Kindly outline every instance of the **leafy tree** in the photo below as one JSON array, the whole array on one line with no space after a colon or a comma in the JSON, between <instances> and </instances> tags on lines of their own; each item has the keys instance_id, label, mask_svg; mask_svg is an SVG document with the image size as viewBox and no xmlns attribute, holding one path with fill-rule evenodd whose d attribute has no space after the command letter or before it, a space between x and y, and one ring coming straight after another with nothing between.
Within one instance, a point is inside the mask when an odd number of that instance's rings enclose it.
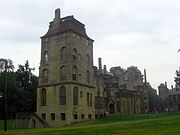
<instances>
[{"instance_id":1,"label":"leafy tree","mask_svg":"<svg viewBox=\"0 0 180 135\"><path fill-rule=\"evenodd\" d=\"M154 111L158 110L160 101L160 98L158 94L157 96L157 91L151 87L149 89L149 106L150 112L154 112Z\"/></svg>"},{"instance_id":2,"label":"leafy tree","mask_svg":"<svg viewBox=\"0 0 180 135\"><path fill-rule=\"evenodd\" d=\"M34 71L34 68L30 68L29 63L30 62L26 61L25 65L19 65L19 67L16 73L17 83L18 87L20 88L18 92L19 98L22 100L18 100L18 111L23 112L34 112L36 107L36 92L38 81L37 77L31 73Z\"/></svg>"},{"instance_id":3,"label":"leafy tree","mask_svg":"<svg viewBox=\"0 0 180 135\"><path fill-rule=\"evenodd\" d=\"M8 100L8 112L9 118L14 117L15 113L20 112L32 112L36 111L36 90L38 82L37 76L33 75L32 70L33 72L34 68L30 68L28 61L26 61L25 65L19 65L19 67L15 73L13 70L13 68L8 67L7 78L8 78L7 82ZM3 110L3 94L5 87L5 76L4 67L5 66L1 65L0 80L0 110ZM4 114L0 113L0 119L2 119L2 115Z\"/></svg>"}]
</instances>

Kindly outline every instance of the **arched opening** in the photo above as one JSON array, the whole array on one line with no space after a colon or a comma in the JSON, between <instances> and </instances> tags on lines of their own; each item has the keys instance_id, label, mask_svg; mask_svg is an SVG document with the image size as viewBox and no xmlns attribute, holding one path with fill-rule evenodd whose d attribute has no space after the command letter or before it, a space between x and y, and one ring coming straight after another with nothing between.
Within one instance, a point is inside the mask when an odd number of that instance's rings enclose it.
<instances>
[{"instance_id":1,"label":"arched opening","mask_svg":"<svg viewBox=\"0 0 180 135\"><path fill-rule=\"evenodd\" d=\"M90 75L89 71L86 71L86 81L89 85L90 81Z\"/></svg>"},{"instance_id":2,"label":"arched opening","mask_svg":"<svg viewBox=\"0 0 180 135\"><path fill-rule=\"evenodd\" d=\"M63 65L60 69L60 79L61 81L66 80L66 67L64 66Z\"/></svg>"},{"instance_id":3,"label":"arched opening","mask_svg":"<svg viewBox=\"0 0 180 135\"><path fill-rule=\"evenodd\" d=\"M61 60L66 60L67 58L67 48L66 47L62 47L61 50Z\"/></svg>"},{"instance_id":4,"label":"arched opening","mask_svg":"<svg viewBox=\"0 0 180 135\"><path fill-rule=\"evenodd\" d=\"M72 55L73 60L77 60L77 51L74 47Z\"/></svg>"},{"instance_id":5,"label":"arched opening","mask_svg":"<svg viewBox=\"0 0 180 135\"><path fill-rule=\"evenodd\" d=\"M72 80L77 81L78 77L77 79L78 70L76 66L73 66L72 71Z\"/></svg>"},{"instance_id":6,"label":"arched opening","mask_svg":"<svg viewBox=\"0 0 180 135\"><path fill-rule=\"evenodd\" d=\"M32 121L32 128L36 128L36 122L33 118Z\"/></svg>"},{"instance_id":7,"label":"arched opening","mask_svg":"<svg viewBox=\"0 0 180 135\"><path fill-rule=\"evenodd\" d=\"M73 103L74 105L78 105L78 87L74 87L73 92Z\"/></svg>"},{"instance_id":8,"label":"arched opening","mask_svg":"<svg viewBox=\"0 0 180 135\"><path fill-rule=\"evenodd\" d=\"M66 105L66 89L63 85L62 87L61 85L59 94L60 100L60 105Z\"/></svg>"},{"instance_id":9,"label":"arched opening","mask_svg":"<svg viewBox=\"0 0 180 135\"><path fill-rule=\"evenodd\" d=\"M48 73L47 69L44 69L42 75L42 79L43 83L47 83L48 81Z\"/></svg>"},{"instance_id":10,"label":"arched opening","mask_svg":"<svg viewBox=\"0 0 180 135\"><path fill-rule=\"evenodd\" d=\"M88 68L90 65L90 58L88 53L86 56L86 64Z\"/></svg>"},{"instance_id":11,"label":"arched opening","mask_svg":"<svg viewBox=\"0 0 180 135\"><path fill-rule=\"evenodd\" d=\"M114 104L110 104L109 107L109 113L113 114L114 112L115 114L115 109Z\"/></svg>"},{"instance_id":12,"label":"arched opening","mask_svg":"<svg viewBox=\"0 0 180 135\"><path fill-rule=\"evenodd\" d=\"M44 87L41 91L41 106L46 106L46 89Z\"/></svg>"},{"instance_id":13,"label":"arched opening","mask_svg":"<svg viewBox=\"0 0 180 135\"><path fill-rule=\"evenodd\" d=\"M44 52L44 64L48 64L49 60L48 52L46 52L48 51Z\"/></svg>"}]
</instances>

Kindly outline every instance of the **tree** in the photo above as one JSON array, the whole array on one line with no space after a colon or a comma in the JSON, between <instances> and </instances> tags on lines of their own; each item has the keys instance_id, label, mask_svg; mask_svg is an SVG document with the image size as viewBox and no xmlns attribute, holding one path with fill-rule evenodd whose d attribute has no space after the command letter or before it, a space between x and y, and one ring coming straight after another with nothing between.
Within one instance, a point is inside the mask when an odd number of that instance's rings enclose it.
<instances>
[{"instance_id":1,"label":"tree","mask_svg":"<svg viewBox=\"0 0 180 135\"><path fill-rule=\"evenodd\" d=\"M19 67L16 73L17 83L18 87L20 88L18 92L19 98L21 98L21 100L18 100L18 111L21 112L34 112L36 108L36 91L38 82L38 78L31 72L35 70L34 68L30 68L29 63L30 62L26 61L25 65L19 65Z\"/></svg>"},{"instance_id":2,"label":"tree","mask_svg":"<svg viewBox=\"0 0 180 135\"><path fill-rule=\"evenodd\" d=\"M158 110L160 101L160 97L157 95L157 91L151 87L149 89L149 106L150 112L155 112L153 111Z\"/></svg>"}]
</instances>

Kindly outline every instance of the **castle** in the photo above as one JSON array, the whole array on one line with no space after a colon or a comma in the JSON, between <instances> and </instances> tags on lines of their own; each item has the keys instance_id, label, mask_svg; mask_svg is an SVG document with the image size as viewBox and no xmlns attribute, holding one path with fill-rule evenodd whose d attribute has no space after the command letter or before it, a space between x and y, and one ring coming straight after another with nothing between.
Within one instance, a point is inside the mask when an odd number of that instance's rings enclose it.
<instances>
[{"instance_id":1,"label":"castle","mask_svg":"<svg viewBox=\"0 0 180 135\"><path fill-rule=\"evenodd\" d=\"M100 57L98 60L98 67L93 65L93 44L94 40L87 36L85 29L85 25L78 21L72 16L61 18L60 13L60 9L55 9L55 19L50 23L48 32L43 36L41 38L41 58L39 72L39 85L37 91L37 110L36 115L33 115L30 121L31 123L29 127L37 128L38 127L56 127L64 125L68 125L74 123L91 120L107 116L122 115L132 115L148 113L149 111L149 103L148 88L146 80L146 72L143 76L137 67L131 66L126 70L120 67L112 67L109 73L106 68L106 65L102 66L102 61Z\"/></svg>"},{"instance_id":2,"label":"castle","mask_svg":"<svg viewBox=\"0 0 180 135\"><path fill-rule=\"evenodd\" d=\"M159 111L162 112L180 112L180 69L176 71L175 83L176 83L175 87L172 86L171 89L168 89L166 81L165 83L161 83L158 87L160 99L161 99Z\"/></svg>"}]
</instances>

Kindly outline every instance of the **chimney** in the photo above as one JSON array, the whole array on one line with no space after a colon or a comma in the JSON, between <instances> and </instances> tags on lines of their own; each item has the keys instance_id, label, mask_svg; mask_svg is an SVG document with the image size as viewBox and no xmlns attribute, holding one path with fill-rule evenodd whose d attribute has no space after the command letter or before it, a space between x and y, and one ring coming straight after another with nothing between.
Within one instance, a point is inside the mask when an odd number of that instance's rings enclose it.
<instances>
[{"instance_id":1,"label":"chimney","mask_svg":"<svg viewBox=\"0 0 180 135\"><path fill-rule=\"evenodd\" d=\"M58 7L55 11L55 20L58 19L60 19L60 9Z\"/></svg>"},{"instance_id":2,"label":"chimney","mask_svg":"<svg viewBox=\"0 0 180 135\"><path fill-rule=\"evenodd\" d=\"M146 84L147 82L146 73L146 69L144 69L144 80Z\"/></svg>"},{"instance_id":3,"label":"chimney","mask_svg":"<svg viewBox=\"0 0 180 135\"><path fill-rule=\"evenodd\" d=\"M102 73L102 62L101 58L98 58L98 62L99 68L100 73Z\"/></svg>"},{"instance_id":4,"label":"chimney","mask_svg":"<svg viewBox=\"0 0 180 135\"><path fill-rule=\"evenodd\" d=\"M171 85L171 89L173 90L173 85Z\"/></svg>"},{"instance_id":5,"label":"chimney","mask_svg":"<svg viewBox=\"0 0 180 135\"><path fill-rule=\"evenodd\" d=\"M165 80L165 85L167 88L167 82Z\"/></svg>"},{"instance_id":6,"label":"chimney","mask_svg":"<svg viewBox=\"0 0 180 135\"><path fill-rule=\"evenodd\" d=\"M104 74L108 73L107 72L107 69L105 64L103 70Z\"/></svg>"}]
</instances>

